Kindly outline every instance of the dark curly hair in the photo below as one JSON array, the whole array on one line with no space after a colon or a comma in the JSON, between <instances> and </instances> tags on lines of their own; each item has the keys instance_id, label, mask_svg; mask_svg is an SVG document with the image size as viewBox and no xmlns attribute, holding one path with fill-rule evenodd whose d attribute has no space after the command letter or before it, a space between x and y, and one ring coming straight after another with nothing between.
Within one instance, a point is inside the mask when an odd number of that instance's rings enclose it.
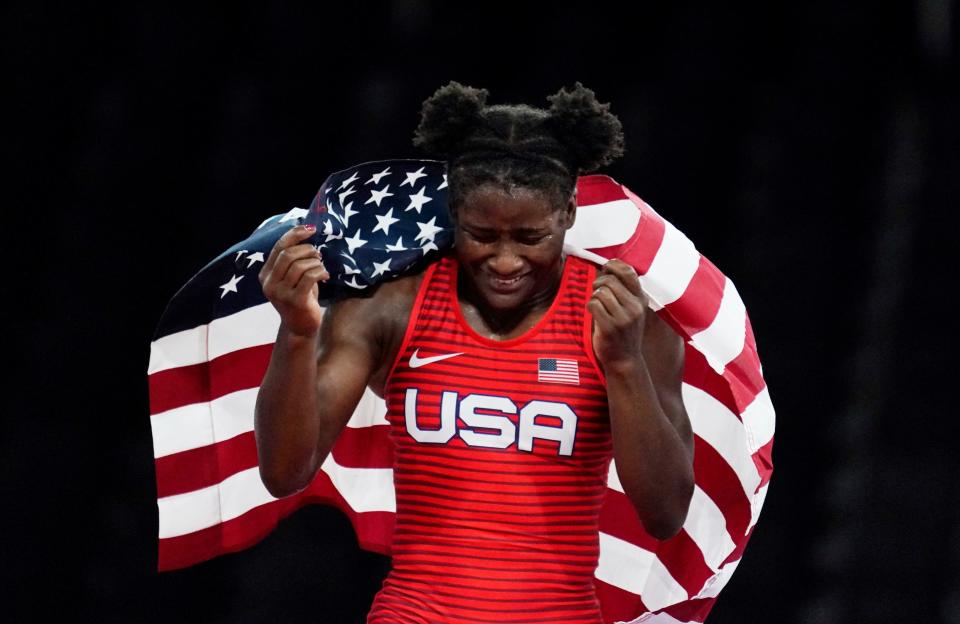
<instances>
[{"instance_id":1,"label":"dark curly hair","mask_svg":"<svg viewBox=\"0 0 960 624\"><path fill-rule=\"evenodd\" d=\"M594 93L579 82L569 91L562 89L548 98L550 109L541 109L522 104L487 106L488 92L452 81L439 89L423 103L420 122L412 142L434 156L447 161L449 204L454 211L470 191L481 185L491 183L505 189L516 186L540 190L556 209L565 206L574 190L577 177L609 163L624 153L624 140L621 121L609 111L609 105L598 102Z\"/></svg>"}]
</instances>

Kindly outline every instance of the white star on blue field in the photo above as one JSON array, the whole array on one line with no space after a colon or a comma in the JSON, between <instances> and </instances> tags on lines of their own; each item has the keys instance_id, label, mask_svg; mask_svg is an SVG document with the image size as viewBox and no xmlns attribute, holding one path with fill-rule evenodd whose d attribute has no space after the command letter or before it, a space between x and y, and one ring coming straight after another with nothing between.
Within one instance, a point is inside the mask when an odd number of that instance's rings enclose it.
<instances>
[{"instance_id":1,"label":"white star on blue field","mask_svg":"<svg viewBox=\"0 0 960 624\"><path fill-rule=\"evenodd\" d=\"M330 176L317 194L310 209L295 207L284 213L264 220L252 237L231 250L231 272L224 272L216 283L223 305L235 306L232 298L250 296L259 284L256 273L264 264L274 242L290 227L303 223L317 225L317 232L301 244L311 244L319 250L330 279L320 285L322 298L337 290L358 291L399 275L421 264L429 253L449 248L453 241L453 232L447 209L447 184L443 162L406 160L365 163ZM245 275L252 275L253 279L241 281Z\"/></svg>"}]
</instances>

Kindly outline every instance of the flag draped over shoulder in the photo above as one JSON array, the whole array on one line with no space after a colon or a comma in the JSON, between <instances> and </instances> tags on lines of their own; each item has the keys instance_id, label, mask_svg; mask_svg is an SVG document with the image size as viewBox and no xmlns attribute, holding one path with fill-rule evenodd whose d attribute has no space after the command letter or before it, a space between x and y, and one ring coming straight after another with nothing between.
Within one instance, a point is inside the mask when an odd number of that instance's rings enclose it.
<instances>
[{"instance_id":1,"label":"flag draped over shoulder","mask_svg":"<svg viewBox=\"0 0 960 624\"><path fill-rule=\"evenodd\" d=\"M319 246L332 280L321 286L321 301L415 270L452 244L442 161L393 160L363 164L329 176L309 209L296 208L265 220L249 238L225 251L191 279L168 304L152 343L148 374L159 509L159 570L173 570L248 547L265 537L282 518L305 504L318 502L336 506L350 518L362 548L389 555L394 517L393 461L385 403L368 389L312 484L299 494L277 500L268 493L260 480L253 428L254 403L279 327L279 316L261 292L257 274L277 239L299 221L319 225L310 242ZM695 489L683 530L670 540L657 541L644 531L611 463L607 494L600 518L600 557L594 580L606 622L703 622L739 562L756 522L769 485L775 417L747 311L732 281L697 251L692 242L632 192L605 175L589 175L578 179L578 218L566 238L566 252L598 262L617 257L635 268L653 309L686 340L683 400L695 434Z\"/></svg>"}]
</instances>

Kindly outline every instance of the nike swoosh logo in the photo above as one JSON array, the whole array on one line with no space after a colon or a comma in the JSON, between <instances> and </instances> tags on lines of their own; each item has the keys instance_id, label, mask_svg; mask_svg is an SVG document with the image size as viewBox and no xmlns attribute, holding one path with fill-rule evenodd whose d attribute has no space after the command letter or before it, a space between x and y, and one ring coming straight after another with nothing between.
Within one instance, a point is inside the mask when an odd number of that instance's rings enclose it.
<instances>
[{"instance_id":1,"label":"nike swoosh logo","mask_svg":"<svg viewBox=\"0 0 960 624\"><path fill-rule=\"evenodd\" d=\"M411 356L409 362L409 368L418 368L424 366L447 359L464 354L461 352L444 354L422 358L418 356L419 348Z\"/></svg>"}]
</instances>

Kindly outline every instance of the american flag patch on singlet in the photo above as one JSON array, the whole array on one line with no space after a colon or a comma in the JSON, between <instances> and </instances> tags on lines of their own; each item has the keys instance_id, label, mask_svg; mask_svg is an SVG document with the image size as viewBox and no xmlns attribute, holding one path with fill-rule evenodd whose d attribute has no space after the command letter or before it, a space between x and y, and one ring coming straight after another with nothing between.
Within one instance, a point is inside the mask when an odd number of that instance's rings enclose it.
<instances>
[{"instance_id":1,"label":"american flag patch on singlet","mask_svg":"<svg viewBox=\"0 0 960 624\"><path fill-rule=\"evenodd\" d=\"M547 382L579 384L579 371L577 361L573 360L550 358L539 358L538 363L538 381L543 382Z\"/></svg>"}]
</instances>

